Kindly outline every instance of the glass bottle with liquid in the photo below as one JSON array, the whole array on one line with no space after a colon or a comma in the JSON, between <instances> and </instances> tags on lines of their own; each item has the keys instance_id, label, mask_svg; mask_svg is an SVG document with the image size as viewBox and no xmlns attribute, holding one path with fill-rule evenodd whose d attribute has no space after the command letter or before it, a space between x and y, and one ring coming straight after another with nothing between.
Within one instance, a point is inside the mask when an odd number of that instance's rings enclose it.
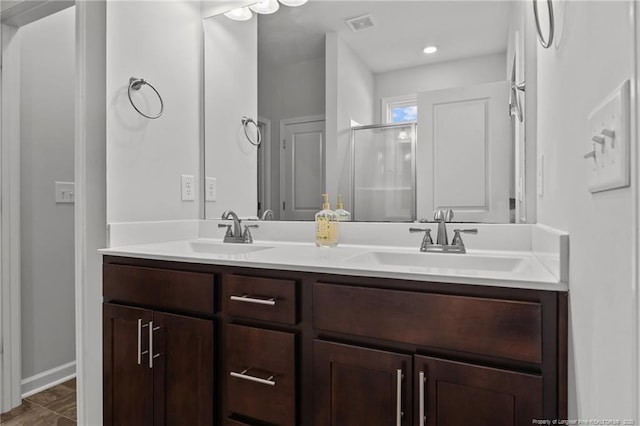
<instances>
[{"instance_id":1,"label":"glass bottle with liquid","mask_svg":"<svg viewBox=\"0 0 640 426\"><path fill-rule=\"evenodd\" d=\"M330 207L329 198L328 194L322 194L323 199L322 210L315 214L316 233L315 242L318 247L335 247L338 243L338 219L336 214Z\"/></svg>"},{"instance_id":2,"label":"glass bottle with liquid","mask_svg":"<svg viewBox=\"0 0 640 426\"><path fill-rule=\"evenodd\" d=\"M340 222L345 221L351 221L351 213L348 211L344 209L343 201L342 199L342 195L338 195L337 204L335 212L337 216L337 220Z\"/></svg>"}]
</instances>

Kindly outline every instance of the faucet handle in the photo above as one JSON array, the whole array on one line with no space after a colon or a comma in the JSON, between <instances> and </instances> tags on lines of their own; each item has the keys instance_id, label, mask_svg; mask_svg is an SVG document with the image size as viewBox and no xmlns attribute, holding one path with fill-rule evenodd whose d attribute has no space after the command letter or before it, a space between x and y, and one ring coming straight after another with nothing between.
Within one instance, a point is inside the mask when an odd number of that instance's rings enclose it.
<instances>
[{"instance_id":1,"label":"faucet handle","mask_svg":"<svg viewBox=\"0 0 640 426\"><path fill-rule=\"evenodd\" d=\"M243 237L244 243L253 243L253 239L252 235L250 231L250 228L256 228L260 227L256 224L253 224L249 225L245 225L245 228L243 233Z\"/></svg>"},{"instance_id":2,"label":"faucet handle","mask_svg":"<svg viewBox=\"0 0 640 426\"><path fill-rule=\"evenodd\" d=\"M218 224L218 228L226 228L226 231L225 236L232 236L232 225L222 224Z\"/></svg>"},{"instance_id":3,"label":"faucet handle","mask_svg":"<svg viewBox=\"0 0 640 426\"><path fill-rule=\"evenodd\" d=\"M454 236L451 242L452 247L453 246L458 246L462 248L463 249L463 253L465 252L465 248L464 243L460 235L461 233L470 234L478 234L478 229L476 228L472 228L474 229L454 229Z\"/></svg>"},{"instance_id":4,"label":"faucet handle","mask_svg":"<svg viewBox=\"0 0 640 426\"><path fill-rule=\"evenodd\" d=\"M429 228L415 228L411 227L413 228L409 228L409 232L412 233L425 232L425 234L421 243L420 250L422 252L426 252L427 250L427 246L432 245L433 245L433 240L431 236L431 229Z\"/></svg>"}]
</instances>

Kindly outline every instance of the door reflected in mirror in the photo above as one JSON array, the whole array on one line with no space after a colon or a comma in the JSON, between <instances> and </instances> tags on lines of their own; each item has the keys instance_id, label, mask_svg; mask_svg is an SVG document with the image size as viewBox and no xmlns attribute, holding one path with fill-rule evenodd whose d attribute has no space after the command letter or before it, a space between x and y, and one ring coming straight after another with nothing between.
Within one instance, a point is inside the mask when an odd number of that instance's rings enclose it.
<instances>
[{"instance_id":1,"label":"door reflected in mirror","mask_svg":"<svg viewBox=\"0 0 640 426\"><path fill-rule=\"evenodd\" d=\"M271 209L276 220L312 220L321 205L321 193L329 193L333 208L339 194L343 197L345 209L353 212L353 220L392 221L431 220L435 209L452 208L456 213L456 220L476 222L524 222L536 198L525 190L528 186L524 140L527 109L517 119L510 114L511 83L515 70L524 77L524 65L534 51L528 47L531 14L521 2L509 1L311 1L298 8L281 7L276 13L256 16L248 22L233 22L221 15L205 19L205 110L231 114L225 119L208 117L205 126L205 175L218 178L218 199L206 203L206 218L219 218L219 212L231 208L246 216L258 216ZM357 129L405 123L413 134L411 149L401 150L397 139L352 138ZM264 136L262 146L252 149L234 138L238 132L240 115L256 117ZM238 68L237 75L219 71L231 62ZM223 191L224 183L246 190ZM519 63L514 65L516 49Z\"/></svg>"}]
</instances>

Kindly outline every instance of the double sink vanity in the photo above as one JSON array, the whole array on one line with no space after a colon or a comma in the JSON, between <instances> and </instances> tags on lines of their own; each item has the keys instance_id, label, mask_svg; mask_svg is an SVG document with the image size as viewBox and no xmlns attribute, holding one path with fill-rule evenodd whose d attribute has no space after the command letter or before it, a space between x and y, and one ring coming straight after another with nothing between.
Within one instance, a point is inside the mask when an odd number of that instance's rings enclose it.
<instances>
[{"instance_id":1,"label":"double sink vanity","mask_svg":"<svg viewBox=\"0 0 640 426\"><path fill-rule=\"evenodd\" d=\"M145 242L104 249L104 424L347 425L530 425L533 419L566 419L567 281L565 269L569 237L538 225L483 225L467 246L467 253L420 253L420 235L409 233L410 224L341 223L341 244L334 248L318 248L311 242L313 222L256 222L253 244L222 243L225 230L214 221L202 221L184 238L161 242L154 230ZM112 242L116 242L117 226L111 226Z\"/></svg>"}]
</instances>

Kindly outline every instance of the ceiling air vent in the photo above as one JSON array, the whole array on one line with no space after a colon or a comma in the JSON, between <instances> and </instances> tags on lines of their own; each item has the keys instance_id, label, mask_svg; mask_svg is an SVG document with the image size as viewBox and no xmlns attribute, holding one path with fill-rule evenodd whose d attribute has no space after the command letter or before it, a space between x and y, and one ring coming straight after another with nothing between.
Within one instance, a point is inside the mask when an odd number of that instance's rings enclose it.
<instances>
[{"instance_id":1,"label":"ceiling air vent","mask_svg":"<svg viewBox=\"0 0 640 426\"><path fill-rule=\"evenodd\" d=\"M374 22L370 14L361 16L345 20L346 23L350 29L354 32L360 31L374 26Z\"/></svg>"}]
</instances>

